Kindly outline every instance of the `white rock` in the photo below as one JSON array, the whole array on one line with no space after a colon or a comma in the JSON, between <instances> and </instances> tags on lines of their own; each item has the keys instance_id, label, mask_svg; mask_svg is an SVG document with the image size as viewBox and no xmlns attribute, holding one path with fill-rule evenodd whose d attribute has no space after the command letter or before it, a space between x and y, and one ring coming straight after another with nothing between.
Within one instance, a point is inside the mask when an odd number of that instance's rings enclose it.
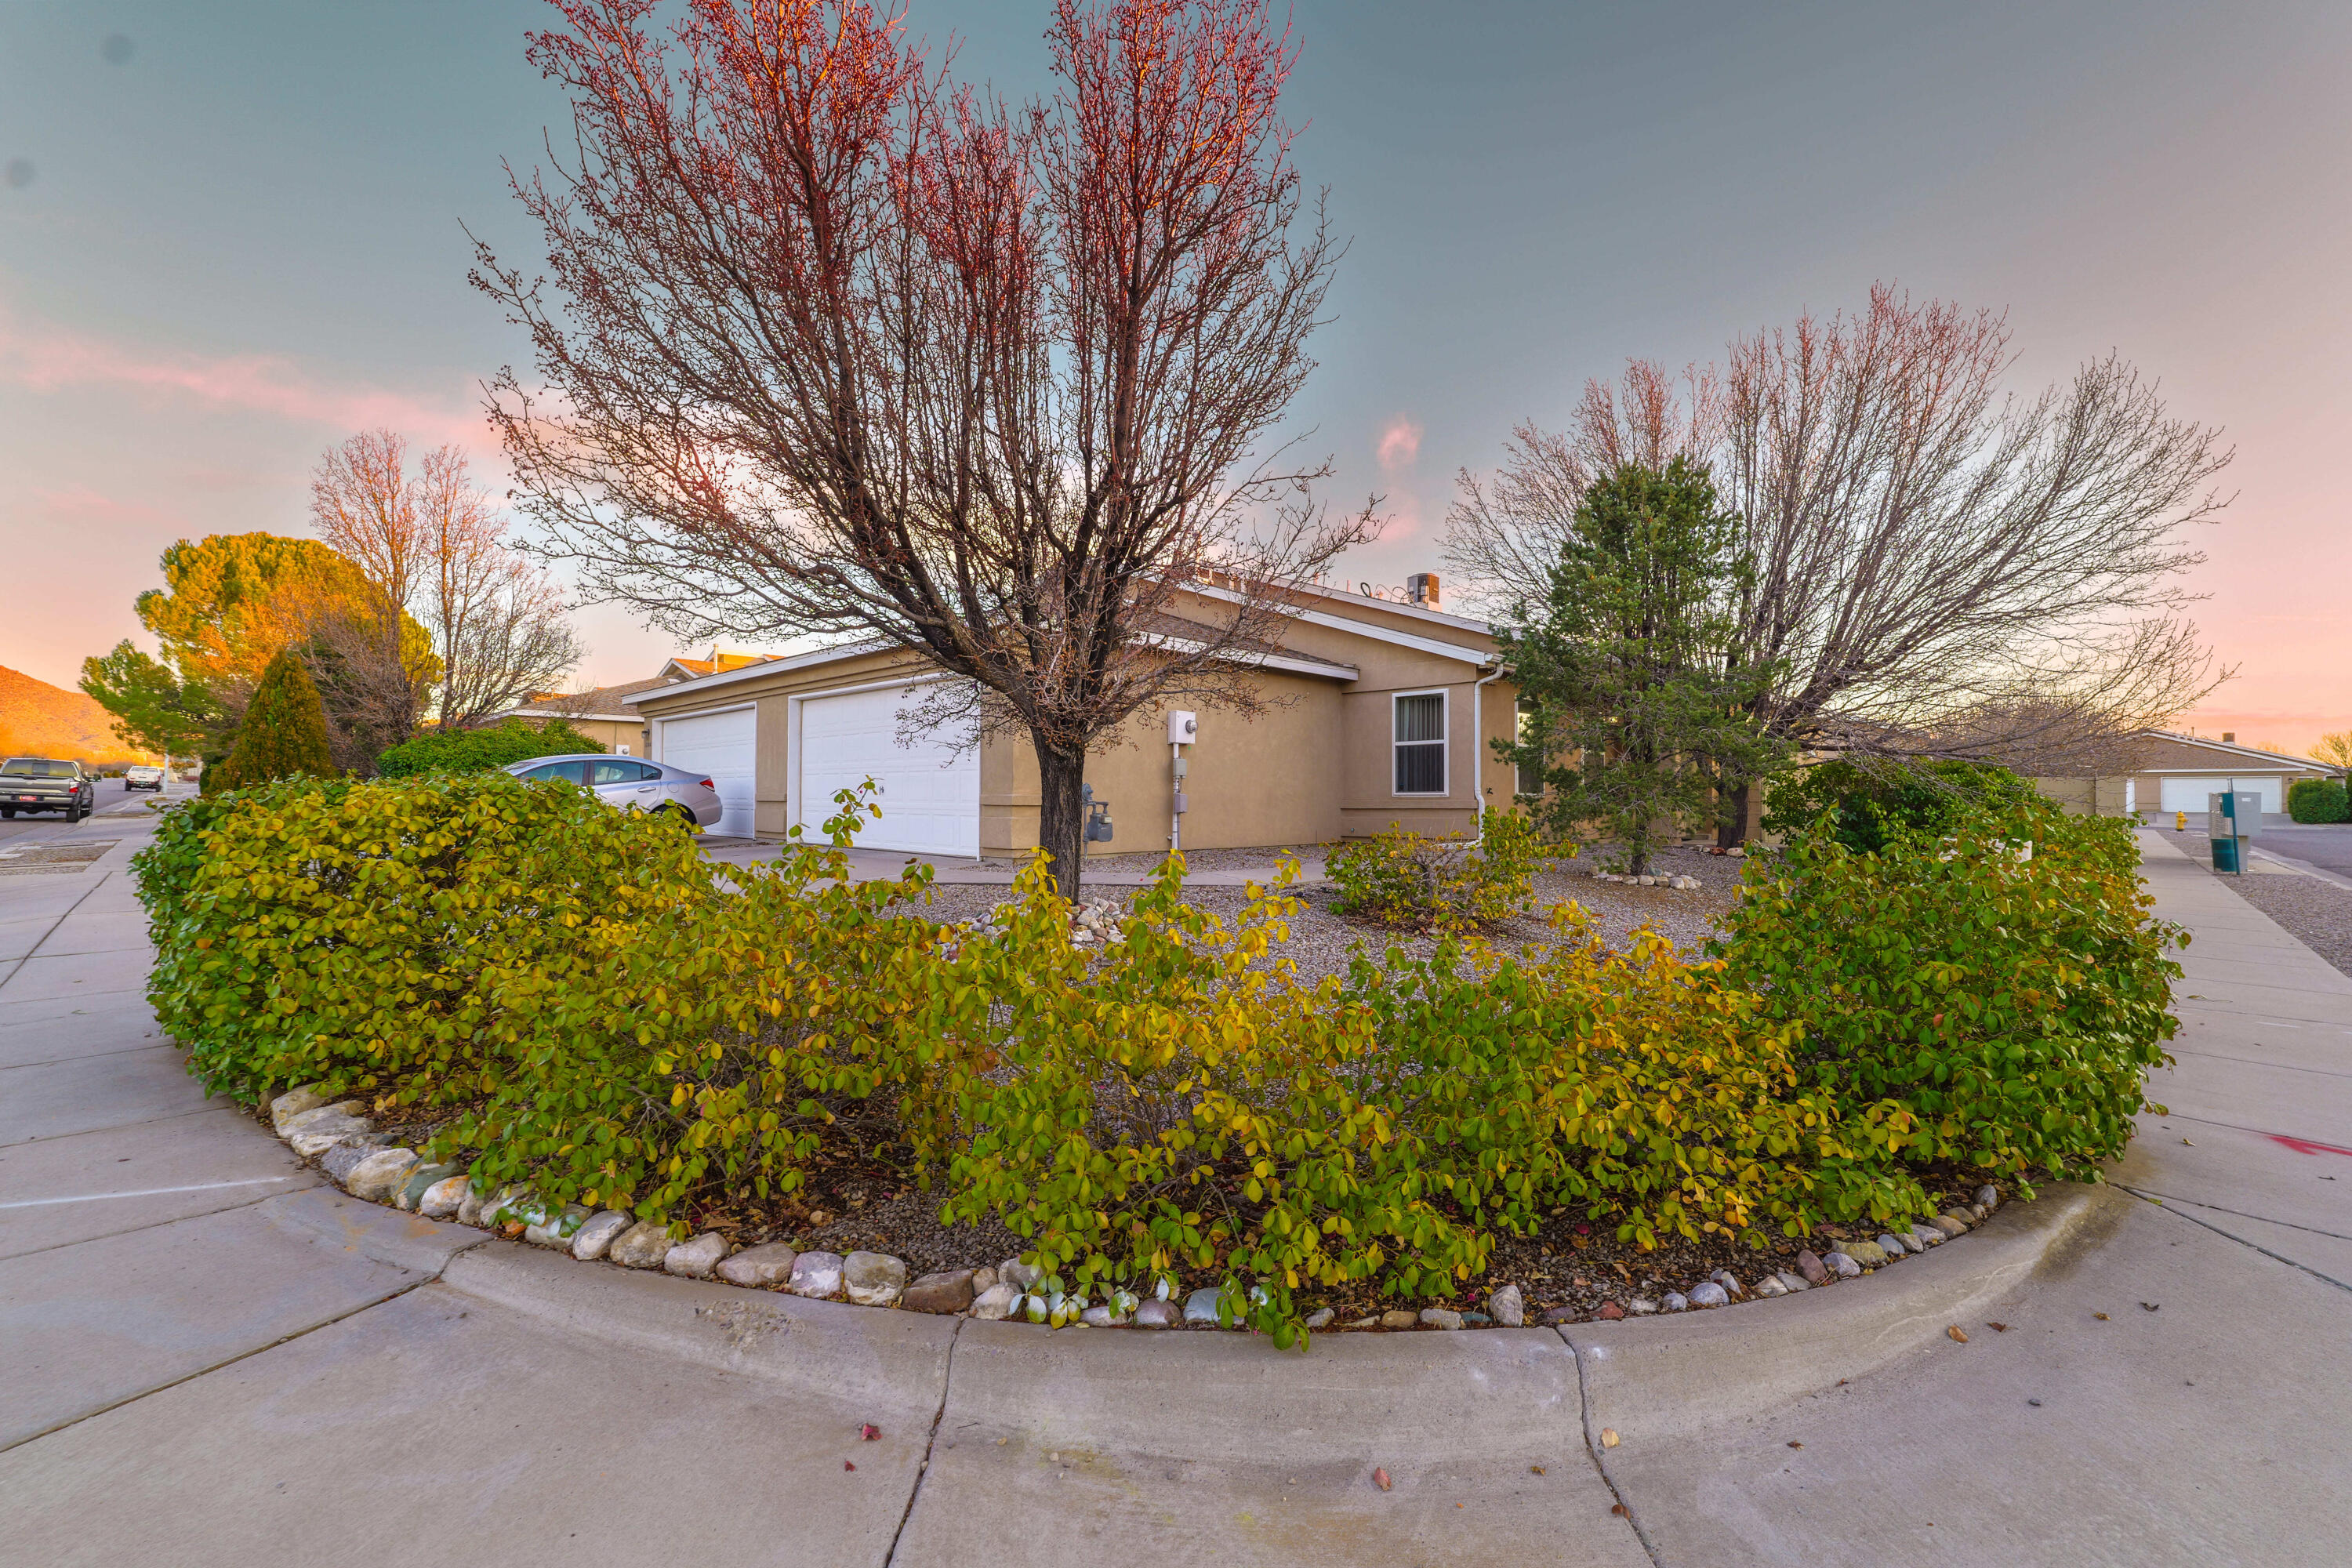
<instances>
[{"instance_id":1,"label":"white rock","mask_svg":"<svg viewBox=\"0 0 2352 1568\"><path fill-rule=\"evenodd\" d=\"M1676 1291L1667 1291L1662 1300L1663 1310L1667 1312L1679 1312L1689 1309L1692 1304L1688 1298Z\"/></svg>"},{"instance_id":2,"label":"white rock","mask_svg":"<svg viewBox=\"0 0 2352 1568\"><path fill-rule=\"evenodd\" d=\"M2000 1200L1997 1188L1990 1184L1978 1188L1973 1195L1974 1204L1988 1214L1998 1205Z\"/></svg>"},{"instance_id":3,"label":"white rock","mask_svg":"<svg viewBox=\"0 0 2352 1568\"><path fill-rule=\"evenodd\" d=\"M289 1131L287 1142L298 1155L306 1158L316 1158L337 1145L349 1140L364 1136L373 1130L367 1119L348 1114L336 1108L331 1108L322 1113L312 1113L320 1119L305 1122L299 1131Z\"/></svg>"},{"instance_id":4,"label":"white rock","mask_svg":"<svg viewBox=\"0 0 2352 1568\"><path fill-rule=\"evenodd\" d=\"M1833 1252L1823 1258L1824 1265L1843 1279L1859 1278L1863 1271L1860 1262L1843 1252Z\"/></svg>"},{"instance_id":5,"label":"white rock","mask_svg":"<svg viewBox=\"0 0 2352 1568\"><path fill-rule=\"evenodd\" d=\"M840 1293L843 1281L843 1259L840 1255L820 1251L804 1251L798 1254L790 1273L786 1289L793 1294L813 1299L829 1299Z\"/></svg>"},{"instance_id":6,"label":"white rock","mask_svg":"<svg viewBox=\"0 0 2352 1568\"><path fill-rule=\"evenodd\" d=\"M1309 1331L1325 1328L1332 1321L1336 1314L1333 1309L1326 1307L1310 1313L1304 1321L1304 1325Z\"/></svg>"},{"instance_id":7,"label":"white rock","mask_svg":"<svg viewBox=\"0 0 2352 1568\"><path fill-rule=\"evenodd\" d=\"M992 1285L977 1296L970 1310L974 1318L989 1321L1000 1321L1009 1316L1021 1293L1009 1284L1000 1283Z\"/></svg>"},{"instance_id":8,"label":"white rock","mask_svg":"<svg viewBox=\"0 0 2352 1568\"><path fill-rule=\"evenodd\" d=\"M1522 1326L1525 1321L1524 1298L1519 1287L1515 1284L1507 1284L1492 1293L1489 1302L1489 1311L1495 1321L1501 1326L1515 1327Z\"/></svg>"},{"instance_id":9,"label":"white rock","mask_svg":"<svg viewBox=\"0 0 2352 1568\"><path fill-rule=\"evenodd\" d=\"M1727 1304L1729 1298L1722 1285L1711 1279L1694 1286L1687 1298L1689 1305L1696 1308L1721 1307Z\"/></svg>"},{"instance_id":10,"label":"white rock","mask_svg":"<svg viewBox=\"0 0 2352 1568\"><path fill-rule=\"evenodd\" d=\"M1629 1311L1634 1315L1653 1315L1659 1311L1659 1302L1643 1298L1632 1299L1628 1305Z\"/></svg>"},{"instance_id":11,"label":"white rock","mask_svg":"<svg viewBox=\"0 0 2352 1568\"><path fill-rule=\"evenodd\" d=\"M631 1226L612 1241L607 1253L608 1259L628 1268L651 1268L662 1267L673 1244L667 1226L651 1221L642 1221Z\"/></svg>"},{"instance_id":12,"label":"white rock","mask_svg":"<svg viewBox=\"0 0 2352 1568\"><path fill-rule=\"evenodd\" d=\"M323 1094L317 1092L317 1085L295 1089L280 1095L271 1101L269 1110L273 1128L282 1134L294 1118L329 1104Z\"/></svg>"},{"instance_id":13,"label":"white rock","mask_svg":"<svg viewBox=\"0 0 2352 1568\"><path fill-rule=\"evenodd\" d=\"M989 1267L982 1267L973 1271L971 1285L975 1297L982 1295L997 1284L999 1279L998 1269Z\"/></svg>"},{"instance_id":14,"label":"white rock","mask_svg":"<svg viewBox=\"0 0 2352 1568\"><path fill-rule=\"evenodd\" d=\"M1108 1306L1093 1306L1086 1309L1081 1312L1079 1321L1083 1325L1092 1327L1105 1327L1115 1326L1118 1321Z\"/></svg>"},{"instance_id":15,"label":"white rock","mask_svg":"<svg viewBox=\"0 0 2352 1568\"><path fill-rule=\"evenodd\" d=\"M664 1268L667 1272L682 1277L700 1279L711 1278L719 1262L727 1255L728 1244L724 1237L716 1232L709 1232L670 1247L665 1256Z\"/></svg>"},{"instance_id":16,"label":"white rock","mask_svg":"<svg viewBox=\"0 0 2352 1568\"><path fill-rule=\"evenodd\" d=\"M580 1205L571 1205L559 1211L542 1213L541 1217L526 1226L523 1239L530 1245L558 1247L569 1250L578 1231L592 1215L592 1211Z\"/></svg>"},{"instance_id":17,"label":"white rock","mask_svg":"<svg viewBox=\"0 0 2352 1568\"><path fill-rule=\"evenodd\" d=\"M1771 1276L1767 1276L1758 1282L1754 1293L1759 1299L1768 1299L1787 1295L1789 1290L1780 1279Z\"/></svg>"},{"instance_id":18,"label":"white rock","mask_svg":"<svg viewBox=\"0 0 2352 1568\"><path fill-rule=\"evenodd\" d=\"M469 1189L469 1180L463 1173L445 1178L426 1188L418 1204L418 1212L426 1218L446 1219L457 1215Z\"/></svg>"},{"instance_id":19,"label":"white rock","mask_svg":"<svg viewBox=\"0 0 2352 1568\"><path fill-rule=\"evenodd\" d=\"M867 1306L893 1306L900 1300L908 1279L907 1264L898 1258L868 1251L850 1253L843 1261L842 1279L850 1301Z\"/></svg>"},{"instance_id":20,"label":"white rock","mask_svg":"<svg viewBox=\"0 0 2352 1568\"><path fill-rule=\"evenodd\" d=\"M788 1279L798 1256L797 1250L785 1243L770 1243L751 1247L727 1258L717 1266L717 1276L727 1282L749 1288L762 1288L773 1286Z\"/></svg>"},{"instance_id":21,"label":"white rock","mask_svg":"<svg viewBox=\"0 0 2352 1568\"><path fill-rule=\"evenodd\" d=\"M635 1224L633 1215L617 1211L604 1210L583 1222L572 1237L571 1250L574 1258L583 1260L595 1260L605 1257L614 1243Z\"/></svg>"},{"instance_id":22,"label":"white rock","mask_svg":"<svg viewBox=\"0 0 2352 1568\"><path fill-rule=\"evenodd\" d=\"M1157 1330L1175 1328L1181 1325L1181 1313L1176 1304L1169 1300L1151 1300L1143 1301L1138 1308L1133 1320L1135 1327Z\"/></svg>"},{"instance_id":23,"label":"white rock","mask_svg":"<svg viewBox=\"0 0 2352 1568\"><path fill-rule=\"evenodd\" d=\"M1041 1266L1022 1263L1017 1258L1006 1260L998 1266L996 1275L998 1279L1013 1287L1016 1291L1024 1292L1034 1289L1045 1277L1045 1269Z\"/></svg>"},{"instance_id":24,"label":"white rock","mask_svg":"<svg viewBox=\"0 0 2352 1568\"><path fill-rule=\"evenodd\" d=\"M404 1183L419 1158L414 1150L395 1148L379 1151L364 1158L352 1167L345 1180L345 1187L352 1195L372 1201L380 1201L388 1197L396 1187Z\"/></svg>"},{"instance_id":25,"label":"white rock","mask_svg":"<svg viewBox=\"0 0 2352 1568\"><path fill-rule=\"evenodd\" d=\"M1793 1292L1810 1289L1813 1287L1801 1275L1792 1270L1783 1270L1771 1277L1778 1279L1789 1292Z\"/></svg>"}]
</instances>

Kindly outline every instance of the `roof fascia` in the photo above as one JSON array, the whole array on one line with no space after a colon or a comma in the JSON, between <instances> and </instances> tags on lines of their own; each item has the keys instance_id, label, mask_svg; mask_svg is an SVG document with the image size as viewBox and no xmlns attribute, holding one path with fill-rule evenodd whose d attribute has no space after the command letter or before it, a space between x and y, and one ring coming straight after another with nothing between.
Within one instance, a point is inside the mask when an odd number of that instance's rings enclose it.
<instances>
[{"instance_id":1,"label":"roof fascia","mask_svg":"<svg viewBox=\"0 0 2352 1568\"><path fill-rule=\"evenodd\" d=\"M1496 661L1498 655L1323 612L1276 605L1271 607L1292 619L1482 667ZM1244 603L1241 595L1209 584L1186 584L1185 590L1234 604Z\"/></svg>"}]
</instances>

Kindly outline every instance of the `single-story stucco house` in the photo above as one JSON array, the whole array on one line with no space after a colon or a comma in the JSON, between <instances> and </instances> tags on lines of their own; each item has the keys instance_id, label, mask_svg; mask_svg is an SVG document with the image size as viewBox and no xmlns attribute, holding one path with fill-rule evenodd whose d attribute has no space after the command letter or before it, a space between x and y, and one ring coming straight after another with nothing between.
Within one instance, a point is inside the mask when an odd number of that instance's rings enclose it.
<instances>
[{"instance_id":1,"label":"single-story stucco house","mask_svg":"<svg viewBox=\"0 0 2352 1568\"><path fill-rule=\"evenodd\" d=\"M1188 756L1181 844L1189 849L1307 845L1372 834L1397 825L1435 836L1475 831L1477 806L1511 804L1515 773L1487 744L1514 731L1517 691L1502 681L1496 641L1487 623L1443 612L1433 577L1419 580L1413 599L1322 586L1296 595L1280 643L1244 656L1261 706L1253 716L1203 708ZM922 854L970 856L1016 854L1038 844L1039 793L1035 756L1025 736L992 737L960 746L954 735L903 735L899 715L919 699L909 688L949 678L906 651L866 643L768 659L635 690L621 700L645 720L649 756L709 773L728 808L717 835L780 837L794 826L819 838L836 791L876 778L884 816L859 834L860 845ZM1165 713L1194 704L1171 698L1163 708L1139 712L1090 759L1086 781L1108 810L1114 836L1087 847L1094 855L1167 849L1175 785ZM1204 584L1185 592L1157 635L1181 637L1182 621L1215 625L1232 597Z\"/></svg>"},{"instance_id":2,"label":"single-story stucco house","mask_svg":"<svg viewBox=\"0 0 2352 1568\"><path fill-rule=\"evenodd\" d=\"M2289 787L2298 780L2337 776L2342 771L2309 758L2238 744L2231 731L2217 740L2152 730L2133 735L2128 744L2133 771L2097 777L2034 778L2034 786L2072 811L2102 816L2137 816L2150 819L2178 812L2203 815L2210 795L2231 788L2259 792L2265 814L2284 814Z\"/></svg>"},{"instance_id":3,"label":"single-story stucco house","mask_svg":"<svg viewBox=\"0 0 2352 1568\"><path fill-rule=\"evenodd\" d=\"M2341 771L2312 759L2235 743L2234 732L2224 732L2219 741L2152 730L2137 737L2136 772L2124 781L2123 812L2204 813L2209 795L2231 788L2259 791L2264 813L2284 813L2287 788L2297 780L2334 777Z\"/></svg>"}]
</instances>

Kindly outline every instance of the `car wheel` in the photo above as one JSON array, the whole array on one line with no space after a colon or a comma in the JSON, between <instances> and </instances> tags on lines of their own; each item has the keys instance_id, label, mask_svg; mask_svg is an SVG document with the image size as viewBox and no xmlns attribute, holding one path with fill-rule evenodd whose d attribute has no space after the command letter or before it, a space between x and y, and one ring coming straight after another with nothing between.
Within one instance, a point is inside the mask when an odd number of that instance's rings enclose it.
<instances>
[{"instance_id":1,"label":"car wheel","mask_svg":"<svg viewBox=\"0 0 2352 1568\"><path fill-rule=\"evenodd\" d=\"M0 819L13 820L16 814L13 807L0 807Z\"/></svg>"}]
</instances>

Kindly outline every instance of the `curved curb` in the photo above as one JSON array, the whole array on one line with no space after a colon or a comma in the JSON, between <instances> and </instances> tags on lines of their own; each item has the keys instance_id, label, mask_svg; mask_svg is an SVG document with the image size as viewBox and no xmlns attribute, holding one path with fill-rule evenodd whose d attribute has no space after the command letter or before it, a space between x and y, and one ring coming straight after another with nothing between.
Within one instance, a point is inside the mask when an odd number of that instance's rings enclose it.
<instances>
[{"instance_id":1,"label":"curved curb","mask_svg":"<svg viewBox=\"0 0 2352 1568\"><path fill-rule=\"evenodd\" d=\"M1772 1312L1706 1311L1611 1323L1564 1324L1558 1330L1576 1356L1583 1388L1587 1439L1599 1456L1605 1428L1626 1437L1678 1436L1763 1411L1938 1346L1958 1349L1946 1338L1947 1327L1980 1315L2035 1275L2063 1267L2102 1237L2133 1196L2115 1187L2068 1184L2051 1187L2033 1202L2003 1204L1961 1247L1947 1247L1841 1287L1778 1300Z\"/></svg>"}]
</instances>

